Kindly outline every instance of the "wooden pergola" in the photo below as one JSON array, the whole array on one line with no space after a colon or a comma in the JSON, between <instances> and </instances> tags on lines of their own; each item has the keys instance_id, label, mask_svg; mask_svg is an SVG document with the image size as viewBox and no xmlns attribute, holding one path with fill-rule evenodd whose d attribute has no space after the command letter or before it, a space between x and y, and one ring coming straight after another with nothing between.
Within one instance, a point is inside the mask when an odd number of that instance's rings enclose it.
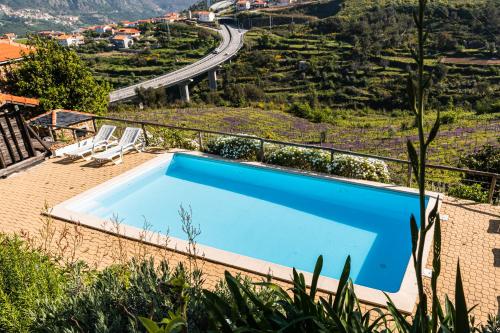
<instances>
[{"instance_id":1,"label":"wooden pergola","mask_svg":"<svg viewBox=\"0 0 500 333\"><path fill-rule=\"evenodd\" d=\"M27 102L21 104L10 101L5 101L0 107L0 179L42 161L52 153L47 144L41 140L33 130L26 122L19 108L19 105L30 106ZM40 143L35 147L34 142Z\"/></svg>"}]
</instances>

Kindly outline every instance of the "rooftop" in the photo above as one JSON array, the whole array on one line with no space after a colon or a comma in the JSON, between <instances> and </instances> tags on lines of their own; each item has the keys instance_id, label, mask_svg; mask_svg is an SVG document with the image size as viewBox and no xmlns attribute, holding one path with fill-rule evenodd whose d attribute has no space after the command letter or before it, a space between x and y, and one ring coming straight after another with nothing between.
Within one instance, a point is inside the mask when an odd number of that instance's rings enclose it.
<instances>
[{"instance_id":1,"label":"rooftop","mask_svg":"<svg viewBox=\"0 0 500 333\"><path fill-rule=\"evenodd\" d=\"M0 39L0 63L4 63L19 60L23 58L23 54L29 52L30 47L24 44L17 43L7 39Z\"/></svg>"},{"instance_id":2,"label":"rooftop","mask_svg":"<svg viewBox=\"0 0 500 333\"><path fill-rule=\"evenodd\" d=\"M1 106L7 103L29 106L37 106L39 105L39 101L38 99L25 97L17 96L9 94L0 93L0 106Z\"/></svg>"},{"instance_id":3,"label":"rooftop","mask_svg":"<svg viewBox=\"0 0 500 333\"><path fill-rule=\"evenodd\" d=\"M90 114L77 111L57 109L57 110L50 111L36 117L30 119L30 124L33 125L44 126L48 125L61 126L65 127L84 122L92 119L92 115Z\"/></svg>"}]
</instances>

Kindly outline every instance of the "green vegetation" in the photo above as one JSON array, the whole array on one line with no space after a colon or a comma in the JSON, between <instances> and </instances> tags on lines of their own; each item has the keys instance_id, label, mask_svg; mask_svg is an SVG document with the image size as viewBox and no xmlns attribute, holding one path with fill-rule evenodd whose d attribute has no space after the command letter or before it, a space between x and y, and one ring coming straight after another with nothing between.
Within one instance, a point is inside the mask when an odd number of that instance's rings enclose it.
<instances>
[{"instance_id":1,"label":"green vegetation","mask_svg":"<svg viewBox=\"0 0 500 333\"><path fill-rule=\"evenodd\" d=\"M366 109L360 110L335 110L329 123L315 123L282 111L274 103L258 103L255 107L239 108L228 107L222 108L206 107L202 108L162 109L147 109L141 112L133 110L114 110L112 115L123 118L149 120L173 125L236 133L243 133L271 139L304 143L319 144L330 147L406 159L405 137L415 138L417 134L413 118L408 113L396 111L389 113ZM442 125L440 135L436 140L436 145L432 147L429 153L430 162L437 164L457 165L459 158L487 144L498 145L497 140L500 127L500 119L497 114L488 114L478 115L473 112L458 109L441 113L443 118L447 123ZM431 126L431 122L427 122L427 127ZM435 115L435 111L428 114Z\"/></svg>"},{"instance_id":2,"label":"green vegetation","mask_svg":"<svg viewBox=\"0 0 500 333\"><path fill-rule=\"evenodd\" d=\"M262 101L283 105L308 105L312 112L306 112L305 117L316 121L328 121L329 115L337 108L347 109L368 107L379 110L408 109L408 104L404 97L405 73L414 65L407 45L413 41L414 26L411 16L411 3L404 1L347 1L340 6L338 0L276 12L257 14L242 14L240 20L245 26L254 27L246 34L245 48L232 64L225 66L222 77L223 90L215 95L209 92L204 84L193 90L194 100L221 105L243 106ZM474 108L486 99L494 104L500 97L500 68L494 65L457 64L450 60L437 61L443 57L490 59L497 54L496 45L500 45L500 13L494 0L472 2L468 5L466 1L451 1L433 2L429 5L428 18L431 34L429 47L433 60L425 60L426 68L434 72L429 100L429 107L445 109L451 106ZM275 26L269 31L270 14Z\"/></svg>"},{"instance_id":3,"label":"green vegetation","mask_svg":"<svg viewBox=\"0 0 500 333\"><path fill-rule=\"evenodd\" d=\"M117 88L134 84L166 73L185 66L198 60L207 54L220 43L219 35L215 32L202 28L180 23L173 24L146 24L141 26L141 38L128 50L115 50L106 39L87 38L86 44L78 48L79 55L87 64L96 78L109 82L113 88Z\"/></svg>"},{"instance_id":4,"label":"green vegetation","mask_svg":"<svg viewBox=\"0 0 500 333\"><path fill-rule=\"evenodd\" d=\"M0 235L0 332L31 332L37 319L37 310L47 302L57 302L63 297L66 280L64 270L56 265L47 255L31 250L21 241L17 238Z\"/></svg>"},{"instance_id":5,"label":"green vegetation","mask_svg":"<svg viewBox=\"0 0 500 333\"><path fill-rule=\"evenodd\" d=\"M39 98L41 109L46 111L60 108L76 110L97 114L101 114L106 111L108 103L109 85L104 82L100 82L94 78L87 66L83 63L74 50L60 46L56 41L34 38L30 44L37 50L27 54L24 61L9 72L4 83L7 90L16 95Z\"/></svg>"}]
</instances>

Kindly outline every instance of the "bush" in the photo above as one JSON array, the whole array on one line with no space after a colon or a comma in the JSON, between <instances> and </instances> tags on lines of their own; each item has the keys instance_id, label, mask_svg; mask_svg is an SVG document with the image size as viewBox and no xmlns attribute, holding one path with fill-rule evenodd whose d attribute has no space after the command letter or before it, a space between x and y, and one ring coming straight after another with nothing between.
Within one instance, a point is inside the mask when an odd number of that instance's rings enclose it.
<instances>
[{"instance_id":1,"label":"bush","mask_svg":"<svg viewBox=\"0 0 500 333\"><path fill-rule=\"evenodd\" d=\"M182 131L165 128L160 128L154 127L149 129L146 133L148 140L148 145L155 147L159 147L167 149L172 148L178 148L194 150L198 149L198 143L194 140L183 133Z\"/></svg>"},{"instance_id":2,"label":"bush","mask_svg":"<svg viewBox=\"0 0 500 333\"><path fill-rule=\"evenodd\" d=\"M455 123L457 117L455 113L451 112L444 112L446 113L442 113L440 117L440 123L443 124L451 124Z\"/></svg>"},{"instance_id":3,"label":"bush","mask_svg":"<svg viewBox=\"0 0 500 333\"><path fill-rule=\"evenodd\" d=\"M62 300L43 307L40 312L37 328L37 332L72 332L76 328L81 332L145 332L136 316L144 316L155 320L159 320L170 311L175 312L181 307L182 298L180 294L185 292L189 295L199 298L201 294L196 283L190 288L186 281L186 274L182 266L178 266L175 270L170 269L166 262L161 262L157 269L153 260L144 260L139 262L133 261L127 265L121 266L111 266L98 273L75 271L74 279L68 287L67 296ZM188 310L188 317L195 319L200 316L195 312L204 312L193 307L200 303L193 299ZM200 323L195 320L190 323L190 331L198 331Z\"/></svg>"},{"instance_id":4,"label":"bush","mask_svg":"<svg viewBox=\"0 0 500 333\"><path fill-rule=\"evenodd\" d=\"M459 198L471 200L478 202L488 202L488 192L484 191L481 185L479 184L468 185L459 183L451 186L448 191L449 195L454 197Z\"/></svg>"},{"instance_id":5,"label":"bush","mask_svg":"<svg viewBox=\"0 0 500 333\"><path fill-rule=\"evenodd\" d=\"M285 146L277 149L271 149L270 153L265 155L265 159L267 163L307 170L322 172L328 172L329 158L329 154L323 151L304 148Z\"/></svg>"},{"instance_id":6,"label":"bush","mask_svg":"<svg viewBox=\"0 0 500 333\"><path fill-rule=\"evenodd\" d=\"M470 154L464 156L460 158L458 166L474 170L496 173L498 173L500 169L500 147L495 147L491 145L485 145L480 149ZM482 182L482 185L476 184L477 186L482 188L483 192L487 192L489 189L491 177L467 174L464 179L467 181L471 181ZM499 194L497 191L492 199L495 203L499 198ZM471 195L470 200L477 200L472 198L472 193ZM482 196L478 194L477 198L481 198ZM471 191L464 191L468 193ZM462 193L461 191L456 193ZM479 200L482 202L485 200Z\"/></svg>"},{"instance_id":7,"label":"bush","mask_svg":"<svg viewBox=\"0 0 500 333\"><path fill-rule=\"evenodd\" d=\"M260 146L259 141L254 139L248 138L232 137L224 136L220 136L207 142L207 152L219 155L226 158L235 159L239 159L256 160Z\"/></svg>"},{"instance_id":8,"label":"bush","mask_svg":"<svg viewBox=\"0 0 500 333\"><path fill-rule=\"evenodd\" d=\"M335 154L329 166L329 171L333 174L344 177L384 182L388 182L390 179L389 171L386 163L377 159L346 155L344 154Z\"/></svg>"},{"instance_id":9,"label":"bush","mask_svg":"<svg viewBox=\"0 0 500 333\"><path fill-rule=\"evenodd\" d=\"M477 100L475 107L477 114L485 114L496 113L500 113L500 99L493 100L491 99L482 99L478 101Z\"/></svg>"},{"instance_id":10,"label":"bush","mask_svg":"<svg viewBox=\"0 0 500 333\"><path fill-rule=\"evenodd\" d=\"M0 332L31 332L37 320L37 309L43 304L50 301L56 301L62 297L65 283L64 271L56 266L47 256L28 249L23 242L16 238L0 235Z\"/></svg>"}]
</instances>

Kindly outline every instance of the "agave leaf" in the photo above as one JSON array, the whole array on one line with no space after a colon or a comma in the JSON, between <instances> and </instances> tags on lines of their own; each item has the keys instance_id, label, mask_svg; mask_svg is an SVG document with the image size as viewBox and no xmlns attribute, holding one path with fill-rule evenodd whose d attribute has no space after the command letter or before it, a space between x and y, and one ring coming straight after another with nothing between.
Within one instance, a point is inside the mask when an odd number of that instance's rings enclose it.
<instances>
[{"instance_id":1,"label":"agave leaf","mask_svg":"<svg viewBox=\"0 0 500 333\"><path fill-rule=\"evenodd\" d=\"M203 290L204 296L205 296L205 300L208 304L209 314L216 322L222 326L217 328L221 330L221 332L230 333L233 331L230 326L227 320L227 316L231 313L230 306L216 294L212 292L207 290Z\"/></svg>"},{"instance_id":2,"label":"agave leaf","mask_svg":"<svg viewBox=\"0 0 500 333\"><path fill-rule=\"evenodd\" d=\"M314 299L316 294L317 288L317 283L322 269L323 263L323 257L324 256L320 255L317 260L315 267L311 284L310 293L310 297L313 301Z\"/></svg>"},{"instance_id":3,"label":"agave leaf","mask_svg":"<svg viewBox=\"0 0 500 333\"><path fill-rule=\"evenodd\" d=\"M337 290L335 296L333 305L333 309L338 310L339 306L340 303L343 298L344 290L349 278L350 272L350 268L351 260L350 256L348 256L345 263L339 282Z\"/></svg>"},{"instance_id":4,"label":"agave leaf","mask_svg":"<svg viewBox=\"0 0 500 333\"><path fill-rule=\"evenodd\" d=\"M225 279L229 289L235 301L238 310L249 323L253 327L257 327L257 324L251 310L249 308L241 292L242 287L239 281L237 281L227 270L225 273Z\"/></svg>"},{"instance_id":5,"label":"agave leaf","mask_svg":"<svg viewBox=\"0 0 500 333\"><path fill-rule=\"evenodd\" d=\"M388 295L384 293L386 296L388 300L387 307L393 318L393 320L397 327L399 333L406 333L411 332L411 326L396 307Z\"/></svg>"},{"instance_id":6,"label":"agave leaf","mask_svg":"<svg viewBox=\"0 0 500 333\"><path fill-rule=\"evenodd\" d=\"M470 325L468 315L468 311L466 303L461 274L460 265L459 260L457 263L456 285L455 288L455 300L456 304L455 308L456 310L455 323L454 327L456 333L470 333Z\"/></svg>"}]
</instances>

